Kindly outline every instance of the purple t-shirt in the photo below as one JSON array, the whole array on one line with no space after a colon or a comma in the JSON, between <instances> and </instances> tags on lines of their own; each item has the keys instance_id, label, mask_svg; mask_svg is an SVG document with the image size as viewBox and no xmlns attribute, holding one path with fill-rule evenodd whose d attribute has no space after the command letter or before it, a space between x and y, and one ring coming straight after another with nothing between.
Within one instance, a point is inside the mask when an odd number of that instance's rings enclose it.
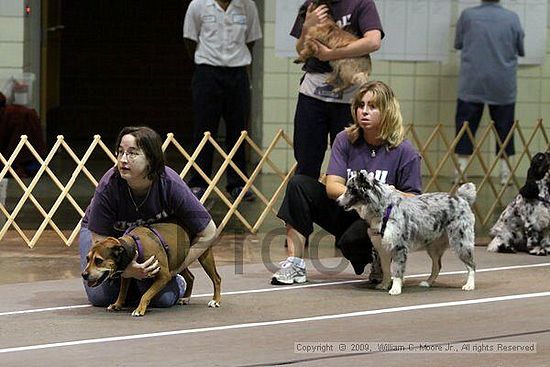
<instances>
[{"instance_id":1,"label":"purple t-shirt","mask_svg":"<svg viewBox=\"0 0 550 367\"><path fill-rule=\"evenodd\" d=\"M191 238L204 229L211 220L210 214L193 194L187 185L172 168L166 167L159 180L154 182L144 203L140 205L143 198L133 198L140 206L137 211L130 195L128 184L118 173L117 169L113 167L101 179L96 189L95 193L82 221L82 226L86 227L92 231L101 235L120 236L130 227L158 222L174 221L186 228Z\"/></svg>"},{"instance_id":2,"label":"purple t-shirt","mask_svg":"<svg viewBox=\"0 0 550 367\"><path fill-rule=\"evenodd\" d=\"M392 185L397 189L404 192L420 194L422 190L421 173L421 156L408 140L404 140L399 146L393 149L388 149L385 145L374 149L367 144L361 136L354 145L349 140L346 131L342 131L335 138L327 171L327 175L334 175L339 176L347 180L349 178L351 171L365 170L373 173L378 180L387 184Z\"/></svg>"},{"instance_id":3,"label":"purple t-shirt","mask_svg":"<svg viewBox=\"0 0 550 367\"><path fill-rule=\"evenodd\" d=\"M374 0L333 0L330 6L333 17L340 28L346 28L347 31L359 37L363 37L366 32L372 30L380 30L383 38L384 34L378 12L376 8ZM307 72L322 73L331 72L332 68L328 62L323 62L315 58L309 58L302 69ZM298 15L290 33L293 37L298 38L300 37L305 16L301 17ZM306 3L308 7L312 0L307 0Z\"/></svg>"}]
</instances>

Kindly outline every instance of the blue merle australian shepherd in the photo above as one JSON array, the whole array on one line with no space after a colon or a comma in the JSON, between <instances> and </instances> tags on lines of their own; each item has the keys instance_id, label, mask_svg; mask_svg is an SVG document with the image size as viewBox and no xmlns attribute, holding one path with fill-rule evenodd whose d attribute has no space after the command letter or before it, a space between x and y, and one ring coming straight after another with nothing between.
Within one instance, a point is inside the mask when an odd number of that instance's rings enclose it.
<instances>
[{"instance_id":1,"label":"blue merle australian shepherd","mask_svg":"<svg viewBox=\"0 0 550 367\"><path fill-rule=\"evenodd\" d=\"M390 186L375 179L373 174L361 171L353 173L346 185L346 191L336 201L347 210L356 210L360 217L366 221L371 228L380 232L382 239L381 244L374 244L379 255L384 279L376 288L387 289L391 286L389 294L396 295L401 293L406 262L409 251L426 250L432 260L432 272L428 279L420 283L421 286L430 287L438 276L441 268L441 257L449 245L465 265L468 271L467 280L462 290L475 290L474 233L475 217L471 208L476 196L476 189L474 183L467 183L459 187L455 195L444 193L430 193L405 198ZM447 232L448 241L437 240Z\"/></svg>"}]
</instances>

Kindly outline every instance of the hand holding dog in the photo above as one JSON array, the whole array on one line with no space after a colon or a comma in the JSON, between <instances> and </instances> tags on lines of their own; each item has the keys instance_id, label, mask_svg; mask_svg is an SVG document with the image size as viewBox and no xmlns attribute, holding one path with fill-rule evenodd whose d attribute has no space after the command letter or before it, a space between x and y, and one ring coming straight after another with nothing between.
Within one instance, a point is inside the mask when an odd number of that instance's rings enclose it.
<instances>
[{"instance_id":1,"label":"hand holding dog","mask_svg":"<svg viewBox=\"0 0 550 367\"><path fill-rule=\"evenodd\" d=\"M303 26L302 31L307 33L310 28L322 23L329 18L329 14L328 16L329 8L325 5L314 8L313 4L309 4Z\"/></svg>"},{"instance_id":2,"label":"hand holding dog","mask_svg":"<svg viewBox=\"0 0 550 367\"><path fill-rule=\"evenodd\" d=\"M141 264L137 262L138 253L135 257L130 264L121 275L122 277L127 278L133 278L141 280L154 277L161 269L158 262L155 258L155 256L152 256L142 263Z\"/></svg>"},{"instance_id":3,"label":"hand holding dog","mask_svg":"<svg viewBox=\"0 0 550 367\"><path fill-rule=\"evenodd\" d=\"M333 55L333 49L329 48L322 43L316 39L315 39L310 40L315 44L316 50L314 56L318 59L322 61L331 61L336 59Z\"/></svg>"}]
</instances>

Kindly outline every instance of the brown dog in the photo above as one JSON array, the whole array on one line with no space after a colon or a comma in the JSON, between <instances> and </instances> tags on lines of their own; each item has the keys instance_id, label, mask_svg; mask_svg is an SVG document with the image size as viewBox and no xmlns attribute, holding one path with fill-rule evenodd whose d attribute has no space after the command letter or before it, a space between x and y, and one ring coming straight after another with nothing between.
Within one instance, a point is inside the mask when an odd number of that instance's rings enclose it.
<instances>
[{"instance_id":1,"label":"brown dog","mask_svg":"<svg viewBox=\"0 0 550 367\"><path fill-rule=\"evenodd\" d=\"M314 56L317 51L317 46L313 40L316 40L331 49L344 47L360 38L340 28L331 18L324 22L309 29L303 48L298 57L294 62L299 63L305 62L309 58ZM326 82L334 87L334 92L338 93L352 85L362 85L368 81L368 77L371 72L372 66L370 56L368 55L361 57L349 58L334 60L329 62L333 70Z\"/></svg>"},{"instance_id":2,"label":"brown dog","mask_svg":"<svg viewBox=\"0 0 550 367\"><path fill-rule=\"evenodd\" d=\"M157 235L149 227L137 227L127 234L119 238L109 237L94 244L87 255L87 266L81 275L90 287L96 287L108 279L114 279L121 274L142 249L142 259L146 259L154 255L159 262L160 270L155 276L153 284L143 295L137 308L132 312L132 316L143 316L151 300L171 279L179 270L188 284L184 296L180 301L181 305L187 303L191 296L194 278L193 274L187 268L182 270L179 269L189 251L190 243L188 235L181 226L171 223L157 223L150 226L156 230L164 240L168 248L168 255ZM208 307L219 307L221 298L221 278L216 269L212 249L208 248L198 259L203 268L212 281L214 290L213 299L209 302ZM121 278L121 285L119 294L116 302L108 307L107 311L119 311L124 304L130 281L128 278ZM139 239L140 244L135 240Z\"/></svg>"}]
</instances>

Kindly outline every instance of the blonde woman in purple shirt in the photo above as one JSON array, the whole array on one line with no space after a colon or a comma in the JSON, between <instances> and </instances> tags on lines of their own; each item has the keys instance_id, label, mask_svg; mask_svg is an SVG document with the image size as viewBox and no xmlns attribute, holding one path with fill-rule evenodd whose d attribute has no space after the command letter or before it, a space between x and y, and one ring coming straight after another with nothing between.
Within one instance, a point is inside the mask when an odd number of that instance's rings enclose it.
<instances>
[{"instance_id":1,"label":"blonde woman in purple shirt","mask_svg":"<svg viewBox=\"0 0 550 367\"><path fill-rule=\"evenodd\" d=\"M372 261L372 241L377 240L374 233L369 233L366 223L354 212L348 212L337 205L335 199L345 191L345 185L351 171L364 170L374 173L377 179L391 185L406 195L415 195L421 193L421 157L409 141L404 138L404 129L399 104L391 88L380 81L372 81L361 87L352 100L351 108L353 124L337 135L334 142L327 172L326 185L306 175L296 175L290 180L278 215L285 223L287 231L286 239L288 258L281 263L281 267L272 277L272 284L285 284L302 283L306 281L306 270L303 258L305 245L315 223L336 237L336 245L341 248L343 255L350 260L357 275L362 273L366 265Z\"/></svg>"},{"instance_id":2,"label":"blonde woman in purple shirt","mask_svg":"<svg viewBox=\"0 0 550 367\"><path fill-rule=\"evenodd\" d=\"M191 240L190 252L184 262L188 265L197 259L208 246L200 245L212 241L216 235L216 227L208 212L193 194L189 188L174 170L166 166L162 146L162 141L158 133L147 127L125 127L119 134L115 147L117 162L116 166L107 171L100 181L82 222L79 241L81 269L86 267L86 257L93 243L108 236L119 237L129 228L159 222L176 222L186 229ZM135 259L122 274L123 277L139 279L133 282L128 294L129 302L138 300L149 287L155 274L160 270L157 260L152 257L139 264ZM104 283L94 288L84 285L90 303L96 306L107 306L115 301L119 292L120 281L116 280L111 284ZM168 284L151 302L153 307L171 307L183 296L186 285L182 277L176 276Z\"/></svg>"}]
</instances>

